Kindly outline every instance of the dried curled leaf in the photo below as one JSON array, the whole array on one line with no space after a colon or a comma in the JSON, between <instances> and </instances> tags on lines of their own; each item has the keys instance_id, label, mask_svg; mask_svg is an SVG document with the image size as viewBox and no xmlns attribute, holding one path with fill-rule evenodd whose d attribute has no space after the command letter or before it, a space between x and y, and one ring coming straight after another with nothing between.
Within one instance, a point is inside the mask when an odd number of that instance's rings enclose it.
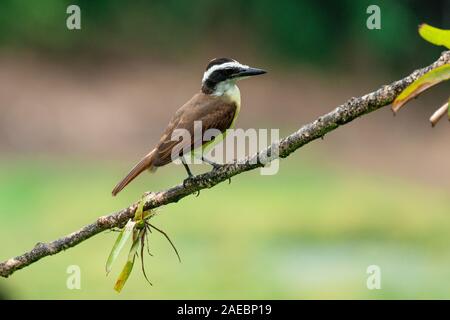
<instances>
[{"instance_id":1,"label":"dried curled leaf","mask_svg":"<svg viewBox=\"0 0 450 320\"><path fill-rule=\"evenodd\" d=\"M419 33L424 39L433 44L441 46L445 46L446 48L450 49L450 30L445 30L434 27L427 24L421 24L419 27Z\"/></svg>"},{"instance_id":2,"label":"dried curled leaf","mask_svg":"<svg viewBox=\"0 0 450 320\"><path fill-rule=\"evenodd\" d=\"M439 120L446 114L448 115L450 121L450 115L449 102L447 102L441 107L433 113L434 114L430 117L430 121L433 127L434 127Z\"/></svg>"},{"instance_id":3,"label":"dried curled leaf","mask_svg":"<svg viewBox=\"0 0 450 320\"><path fill-rule=\"evenodd\" d=\"M450 79L450 64L445 64L428 72L420 77L410 85L397 97L393 103L392 109L395 113L406 103L431 87L443 81Z\"/></svg>"}]
</instances>

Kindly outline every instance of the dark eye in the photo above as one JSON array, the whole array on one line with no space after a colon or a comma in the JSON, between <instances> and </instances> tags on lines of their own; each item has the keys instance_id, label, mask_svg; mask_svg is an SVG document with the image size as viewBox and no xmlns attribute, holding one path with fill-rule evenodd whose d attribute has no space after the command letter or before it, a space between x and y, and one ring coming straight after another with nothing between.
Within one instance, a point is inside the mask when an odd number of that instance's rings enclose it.
<instances>
[{"instance_id":1,"label":"dark eye","mask_svg":"<svg viewBox=\"0 0 450 320\"><path fill-rule=\"evenodd\" d=\"M234 70L232 69L224 69L224 74L227 76L229 76L233 74L234 72Z\"/></svg>"}]
</instances>

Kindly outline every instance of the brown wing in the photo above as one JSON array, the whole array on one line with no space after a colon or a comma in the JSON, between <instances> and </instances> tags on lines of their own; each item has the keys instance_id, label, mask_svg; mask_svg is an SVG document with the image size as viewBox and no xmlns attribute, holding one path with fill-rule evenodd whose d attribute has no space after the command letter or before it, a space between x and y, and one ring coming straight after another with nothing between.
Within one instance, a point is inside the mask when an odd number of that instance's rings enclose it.
<instances>
[{"instance_id":1,"label":"brown wing","mask_svg":"<svg viewBox=\"0 0 450 320\"><path fill-rule=\"evenodd\" d=\"M228 100L199 93L177 111L161 138L156 148L156 152L154 166L162 166L169 163L173 160L171 155L174 147L181 143L177 148L180 150L184 148L191 150L199 145L210 141L195 141L194 128L194 121L201 121L203 135L209 129L216 129L223 133L231 126L236 112L236 105ZM171 140L172 134L176 129L184 129L188 131L191 137L191 141L181 140Z\"/></svg>"}]
</instances>

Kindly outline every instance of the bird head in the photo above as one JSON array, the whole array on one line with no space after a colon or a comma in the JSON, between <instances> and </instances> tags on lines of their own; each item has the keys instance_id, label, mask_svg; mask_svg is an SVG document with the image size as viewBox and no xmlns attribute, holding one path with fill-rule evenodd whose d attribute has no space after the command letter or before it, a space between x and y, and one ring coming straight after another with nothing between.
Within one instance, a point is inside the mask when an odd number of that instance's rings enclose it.
<instances>
[{"instance_id":1,"label":"bird head","mask_svg":"<svg viewBox=\"0 0 450 320\"><path fill-rule=\"evenodd\" d=\"M261 69L251 67L244 65L233 59L227 58L217 58L210 61L204 73L202 81L202 92L210 94L214 94L219 85L222 84L220 87L223 87L223 84L227 84L233 85L236 81L253 76L264 74L267 72Z\"/></svg>"}]
</instances>

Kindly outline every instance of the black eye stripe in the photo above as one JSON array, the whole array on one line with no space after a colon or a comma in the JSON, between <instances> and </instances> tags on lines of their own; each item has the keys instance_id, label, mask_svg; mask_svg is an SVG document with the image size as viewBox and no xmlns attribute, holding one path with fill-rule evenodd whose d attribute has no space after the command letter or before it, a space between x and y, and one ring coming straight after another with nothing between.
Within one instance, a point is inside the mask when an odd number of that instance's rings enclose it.
<instances>
[{"instance_id":1,"label":"black eye stripe","mask_svg":"<svg viewBox=\"0 0 450 320\"><path fill-rule=\"evenodd\" d=\"M226 80L227 76L227 75L224 70L216 70L210 74L208 78L208 80L212 81L216 83Z\"/></svg>"},{"instance_id":2,"label":"black eye stripe","mask_svg":"<svg viewBox=\"0 0 450 320\"><path fill-rule=\"evenodd\" d=\"M232 78L232 76L238 72L239 72L240 69L236 67L232 67L228 68L220 69L214 71L209 75L208 80L216 83Z\"/></svg>"},{"instance_id":3,"label":"black eye stripe","mask_svg":"<svg viewBox=\"0 0 450 320\"><path fill-rule=\"evenodd\" d=\"M228 66L224 68L220 68L209 73L209 71L207 77L203 79L202 90L205 93L212 93L215 89L218 84L224 81L232 79L240 72L243 67L232 65L233 66Z\"/></svg>"}]
</instances>

